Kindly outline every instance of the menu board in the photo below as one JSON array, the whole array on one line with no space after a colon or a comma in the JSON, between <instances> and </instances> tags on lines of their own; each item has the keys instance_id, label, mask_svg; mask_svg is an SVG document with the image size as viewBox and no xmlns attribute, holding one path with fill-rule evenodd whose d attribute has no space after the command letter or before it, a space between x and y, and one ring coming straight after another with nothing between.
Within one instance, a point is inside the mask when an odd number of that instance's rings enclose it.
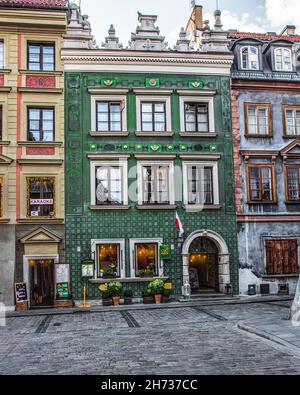
<instances>
[{"instance_id":1,"label":"menu board","mask_svg":"<svg viewBox=\"0 0 300 395\"><path fill-rule=\"evenodd\" d=\"M68 299L70 295L69 283L65 282L67 283L57 283L56 286L56 299L59 300Z\"/></svg>"},{"instance_id":2,"label":"menu board","mask_svg":"<svg viewBox=\"0 0 300 395\"><path fill-rule=\"evenodd\" d=\"M28 301L27 288L27 284L25 283L15 283L15 290L16 302L23 302Z\"/></svg>"},{"instance_id":3,"label":"menu board","mask_svg":"<svg viewBox=\"0 0 300 395\"><path fill-rule=\"evenodd\" d=\"M55 265L56 277L56 283L69 283L70 279L70 265L66 264L57 264Z\"/></svg>"}]
</instances>

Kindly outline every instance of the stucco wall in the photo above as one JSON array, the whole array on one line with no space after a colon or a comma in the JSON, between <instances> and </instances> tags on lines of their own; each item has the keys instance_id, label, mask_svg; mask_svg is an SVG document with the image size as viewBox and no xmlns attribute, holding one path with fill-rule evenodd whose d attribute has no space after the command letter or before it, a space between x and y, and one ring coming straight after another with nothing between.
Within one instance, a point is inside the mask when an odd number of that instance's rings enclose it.
<instances>
[{"instance_id":1,"label":"stucco wall","mask_svg":"<svg viewBox=\"0 0 300 395\"><path fill-rule=\"evenodd\" d=\"M15 272L14 268L15 262L15 225L0 225L0 286L0 302L4 303L7 309L13 309L14 304L14 276Z\"/></svg>"}]
</instances>

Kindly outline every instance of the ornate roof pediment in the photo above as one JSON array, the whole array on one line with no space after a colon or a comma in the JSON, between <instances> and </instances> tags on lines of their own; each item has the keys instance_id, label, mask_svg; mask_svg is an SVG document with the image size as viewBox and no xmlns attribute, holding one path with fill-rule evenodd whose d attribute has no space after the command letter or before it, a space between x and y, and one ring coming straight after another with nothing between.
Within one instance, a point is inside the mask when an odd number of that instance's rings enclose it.
<instances>
[{"instance_id":1,"label":"ornate roof pediment","mask_svg":"<svg viewBox=\"0 0 300 395\"><path fill-rule=\"evenodd\" d=\"M293 141L285 147L280 151L281 156L286 157L300 157L300 138L297 138L297 139Z\"/></svg>"},{"instance_id":2,"label":"ornate roof pediment","mask_svg":"<svg viewBox=\"0 0 300 395\"><path fill-rule=\"evenodd\" d=\"M62 239L57 235L51 231L43 227L39 227L22 238L20 241L23 244L44 243L59 243Z\"/></svg>"}]
</instances>

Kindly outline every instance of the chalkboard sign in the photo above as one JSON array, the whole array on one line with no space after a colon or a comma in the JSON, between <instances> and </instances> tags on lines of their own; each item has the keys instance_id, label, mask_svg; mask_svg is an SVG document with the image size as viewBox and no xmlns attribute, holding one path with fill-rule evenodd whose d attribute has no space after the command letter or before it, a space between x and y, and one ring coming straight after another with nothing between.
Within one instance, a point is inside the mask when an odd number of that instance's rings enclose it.
<instances>
[{"instance_id":1,"label":"chalkboard sign","mask_svg":"<svg viewBox=\"0 0 300 395\"><path fill-rule=\"evenodd\" d=\"M23 302L28 301L27 291L27 287L26 283L16 283L15 286L15 290L16 300L17 304L19 302Z\"/></svg>"},{"instance_id":2,"label":"chalkboard sign","mask_svg":"<svg viewBox=\"0 0 300 395\"><path fill-rule=\"evenodd\" d=\"M57 283L56 286L57 293L56 298L58 300L60 300L69 299L70 293L69 287L69 283Z\"/></svg>"}]
</instances>

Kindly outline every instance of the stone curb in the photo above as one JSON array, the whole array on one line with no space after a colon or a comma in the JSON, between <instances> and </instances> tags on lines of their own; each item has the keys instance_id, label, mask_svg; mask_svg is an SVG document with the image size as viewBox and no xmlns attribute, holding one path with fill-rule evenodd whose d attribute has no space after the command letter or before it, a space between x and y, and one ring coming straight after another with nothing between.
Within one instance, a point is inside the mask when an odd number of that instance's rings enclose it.
<instances>
[{"instance_id":1,"label":"stone curb","mask_svg":"<svg viewBox=\"0 0 300 395\"><path fill-rule=\"evenodd\" d=\"M6 312L6 318L23 317L37 316L58 315L84 314L89 313L96 313L120 311L131 311L146 310L161 309L178 308L198 306L211 306L234 305L277 302L284 301L292 301L293 297L279 297L259 297L242 300L236 297L225 300L224 298L211 300L200 300L181 302L173 302L166 304L157 305L153 304L148 305L140 304L129 305L111 306L103 307L105 306L97 306L86 309L82 309L78 307L59 309L35 310L31 310L19 312Z\"/></svg>"},{"instance_id":2,"label":"stone curb","mask_svg":"<svg viewBox=\"0 0 300 395\"><path fill-rule=\"evenodd\" d=\"M300 358L300 348L297 347L292 345L288 342L275 335L273 335L265 331L259 329L255 327L248 325L243 322L237 324L237 328L239 329L255 335L262 338L266 339L272 342L284 347L284 348L288 349L288 351L293 353L296 356Z\"/></svg>"}]
</instances>

